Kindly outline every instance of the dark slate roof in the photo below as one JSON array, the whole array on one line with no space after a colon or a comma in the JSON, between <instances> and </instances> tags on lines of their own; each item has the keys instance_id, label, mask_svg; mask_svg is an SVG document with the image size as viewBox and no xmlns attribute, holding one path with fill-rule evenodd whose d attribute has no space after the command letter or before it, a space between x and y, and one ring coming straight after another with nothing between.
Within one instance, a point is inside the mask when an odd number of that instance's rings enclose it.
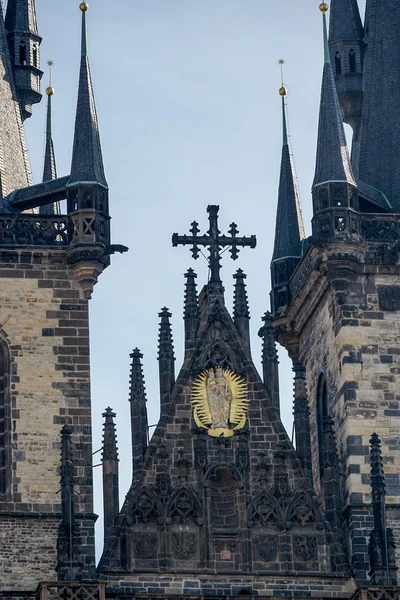
<instances>
[{"instance_id":1,"label":"dark slate roof","mask_svg":"<svg viewBox=\"0 0 400 600\"><path fill-rule=\"evenodd\" d=\"M329 40L330 42L363 40L364 36L364 32L361 19L357 0L331 0L330 7Z\"/></svg>"},{"instance_id":2,"label":"dark slate roof","mask_svg":"<svg viewBox=\"0 0 400 600\"><path fill-rule=\"evenodd\" d=\"M400 128L400 72L399 68L400 56L400 39L399 35L400 19L400 2L396 0L367 0L366 38L368 42L364 64L364 84L365 88L361 124L361 140L359 170L359 178L368 185L382 192L387 198L396 212L400 212L400 159L399 150Z\"/></svg>"},{"instance_id":3,"label":"dark slate roof","mask_svg":"<svg viewBox=\"0 0 400 600\"><path fill-rule=\"evenodd\" d=\"M56 202L66 198L66 193L69 176L64 176L64 177L48 181L24 188L15 190L6 199L8 204L15 209L23 210L43 205L52 202Z\"/></svg>"},{"instance_id":4,"label":"dark slate roof","mask_svg":"<svg viewBox=\"0 0 400 600\"><path fill-rule=\"evenodd\" d=\"M71 174L69 185L80 182L97 182L107 187L107 182L105 176L96 109L86 43L86 12L82 11L82 53L81 60L76 117L71 170Z\"/></svg>"},{"instance_id":5,"label":"dark slate roof","mask_svg":"<svg viewBox=\"0 0 400 600\"><path fill-rule=\"evenodd\" d=\"M35 5L35 0L8 0L5 23L7 31L16 31L20 33L27 32L38 36L38 32Z\"/></svg>"},{"instance_id":6,"label":"dark slate roof","mask_svg":"<svg viewBox=\"0 0 400 600\"><path fill-rule=\"evenodd\" d=\"M305 237L305 232L299 194L293 161L289 146L288 139L287 123L285 99L286 98L282 97L282 108L283 142L280 177L274 247L272 260L275 260L286 257L302 257L302 241Z\"/></svg>"},{"instance_id":7,"label":"dark slate roof","mask_svg":"<svg viewBox=\"0 0 400 600\"><path fill-rule=\"evenodd\" d=\"M282 147L282 154L278 200L275 234L274 250L272 260L275 260L286 257L302 257L302 240L305 236L304 226L299 194L295 174L294 167L289 147L287 144Z\"/></svg>"},{"instance_id":8,"label":"dark slate roof","mask_svg":"<svg viewBox=\"0 0 400 600\"><path fill-rule=\"evenodd\" d=\"M326 59L323 72L317 144L316 166L313 187L324 182L331 181L344 181L356 186L352 171L342 119L342 115L339 103L336 87L332 70L329 60L329 53L325 53Z\"/></svg>"},{"instance_id":9,"label":"dark slate roof","mask_svg":"<svg viewBox=\"0 0 400 600\"><path fill-rule=\"evenodd\" d=\"M52 96L50 95L48 96L47 117L46 140L45 155L43 177L43 182L58 178L57 177L56 164L55 156L54 145L52 137Z\"/></svg>"}]
</instances>

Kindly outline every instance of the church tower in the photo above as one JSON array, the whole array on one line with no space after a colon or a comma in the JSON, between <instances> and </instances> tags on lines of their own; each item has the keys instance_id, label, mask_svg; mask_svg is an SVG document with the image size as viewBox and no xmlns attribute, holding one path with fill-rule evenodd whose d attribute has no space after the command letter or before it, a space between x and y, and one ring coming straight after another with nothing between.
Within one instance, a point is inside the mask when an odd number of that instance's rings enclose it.
<instances>
[{"instance_id":1,"label":"church tower","mask_svg":"<svg viewBox=\"0 0 400 600\"><path fill-rule=\"evenodd\" d=\"M398 139L400 97L396 61L398 50L397 18L400 14L400 6L393 0L367 0L365 24L361 23L356 0L332 0L329 46L326 19L328 4L320 4L324 22L325 62L323 72L315 177L312 190L313 208L312 235L303 249L302 256L286 284L288 302L273 301L274 324L278 340L304 368L310 409L313 482L327 511L326 481L331 478L326 462L326 437L331 429L330 446L339 459L340 487L343 499L341 513L347 529L351 566L359 585L374 577L373 560L375 549L387 558L389 552L386 531L382 529L381 541L369 537L373 524L373 514L384 514L386 493L386 517L390 527L398 519L400 456L398 444L400 421L398 385L400 375L400 265L399 168L395 149ZM386 488L377 484L381 513L372 512L370 489L370 439L372 444L371 459L376 447L376 433L381 441L376 468L386 482ZM350 162L342 120L353 127L353 148ZM292 238L298 235L295 226ZM400 543L394 530L397 547Z\"/></svg>"},{"instance_id":2,"label":"church tower","mask_svg":"<svg viewBox=\"0 0 400 600\"><path fill-rule=\"evenodd\" d=\"M88 56L86 22L88 5L82 1L80 6L82 23L82 51L71 172L57 178L51 129L51 104L53 89L49 86L46 156L43 182L32 186L23 137L22 120L30 114L31 105L40 100L39 37L36 24L34 0L9 0L5 25L0 12L1 76L0 95L6 114L1 114L0 136L8 135L8 144L1 143L1 212L8 217L1 220L0 231L0 450L0 588L8 590L34 590L40 581L78 581L95 577L93 492L88 302L99 275L108 265L115 248L110 244L108 198ZM62 200L68 200L67 214L55 216L53 205ZM38 206L39 214L21 213ZM20 109L14 107L18 95Z\"/></svg>"}]
</instances>

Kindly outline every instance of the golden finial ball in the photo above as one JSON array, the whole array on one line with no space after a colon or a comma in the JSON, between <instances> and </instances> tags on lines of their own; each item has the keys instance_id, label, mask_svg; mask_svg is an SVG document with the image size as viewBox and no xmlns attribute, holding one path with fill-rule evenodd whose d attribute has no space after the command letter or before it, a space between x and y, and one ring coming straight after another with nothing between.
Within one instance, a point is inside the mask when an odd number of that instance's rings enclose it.
<instances>
[{"instance_id":1,"label":"golden finial ball","mask_svg":"<svg viewBox=\"0 0 400 600\"><path fill-rule=\"evenodd\" d=\"M83 12L87 11L89 7L88 3L84 2L81 2L81 3L79 7L82 12Z\"/></svg>"},{"instance_id":2,"label":"golden finial ball","mask_svg":"<svg viewBox=\"0 0 400 600\"><path fill-rule=\"evenodd\" d=\"M319 9L322 13L326 13L328 11L329 7L327 3L324 2L319 5Z\"/></svg>"},{"instance_id":3,"label":"golden finial ball","mask_svg":"<svg viewBox=\"0 0 400 600\"><path fill-rule=\"evenodd\" d=\"M285 86L282 86L279 90L279 95L283 97L287 95L287 90Z\"/></svg>"},{"instance_id":4,"label":"golden finial ball","mask_svg":"<svg viewBox=\"0 0 400 600\"><path fill-rule=\"evenodd\" d=\"M46 90L46 94L49 96L50 96L54 95L54 91L55 91L53 87L49 86Z\"/></svg>"}]
</instances>

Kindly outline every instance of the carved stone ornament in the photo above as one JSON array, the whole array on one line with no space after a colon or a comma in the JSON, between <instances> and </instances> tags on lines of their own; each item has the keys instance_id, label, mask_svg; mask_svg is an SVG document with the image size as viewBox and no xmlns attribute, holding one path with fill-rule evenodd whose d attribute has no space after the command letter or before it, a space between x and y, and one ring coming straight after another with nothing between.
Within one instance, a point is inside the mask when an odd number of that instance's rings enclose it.
<instances>
[{"instance_id":1,"label":"carved stone ornament","mask_svg":"<svg viewBox=\"0 0 400 600\"><path fill-rule=\"evenodd\" d=\"M276 559L278 551L278 539L276 535L256 535L254 539L254 546L259 557L262 561L269 562Z\"/></svg>"},{"instance_id":2,"label":"carved stone ornament","mask_svg":"<svg viewBox=\"0 0 400 600\"><path fill-rule=\"evenodd\" d=\"M153 558L157 551L158 543L158 538L157 533L153 532L135 532L133 535L133 543L135 555L140 558L147 559Z\"/></svg>"},{"instance_id":3,"label":"carved stone ornament","mask_svg":"<svg viewBox=\"0 0 400 600\"><path fill-rule=\"evenodd\" d=\"M208 460L207 449L207 443L204 435L202 433L200 437L194 441L195 468L200 469L205 469L207 465Z\"/></svg>"},{"instance_id":4,"label":"carved stone ornament","mask_svg":"<svg viewBox=\"0 0 400 600\"><path fill-rule=\"evenodd\" d=\"M378 288L379 300L379 306L381 310L388 311L394 311L400 309L400 286L382 286Z\"/></svg>"},{"instance_id":5,"label":"carved stone ornament","mask_svg":"<svg viewBox=\"0 0 400 600\"><path fill-rule=\"evenodd\" d=\"M216 551L217 552L221 552L225 550L230 550L228 551L234 552L237 550L238 546L238 541L236 540L230 540L214 539L213 542L214 547Z\"/></svg>"},{"instance_id":6,"label":"carved stone ornament","mask_svg":"<svg viewBox=\"0 0 400 600\"><path fill-rule=\"evenodd\" d=\"M246 422L249 400L247 399L248 391L247 386L243 378L230 370L217 367L202 372L193 383L191 398L194 419L197 426L201 429L205 429L211 437L230 437L243 428Z\"/></svg>"},{"instance_id":7,"label":"carved stone ornament","mask_svg":"<svg viewBox=\"0 0 400 600\"><path fill-rule=\"evenodd\" d=\"M194 556L196 553L197 547L196 536L194 533L182 532L174 532L172 535L172 541L173 549L175 557L180 559L187 560Z\"/></svg>"},{"instance_id":8,"label":"carved stone ornament","mask_svg":"<svg viewBox=\"0 0 400 600\"><path fill-rule=\"evenodd\" d=\"M317 555L317 539L315 535L299 534L293 534L293 550L296 557L303 561L307 561L316 559Z\"/></svg>"}]
</instances>

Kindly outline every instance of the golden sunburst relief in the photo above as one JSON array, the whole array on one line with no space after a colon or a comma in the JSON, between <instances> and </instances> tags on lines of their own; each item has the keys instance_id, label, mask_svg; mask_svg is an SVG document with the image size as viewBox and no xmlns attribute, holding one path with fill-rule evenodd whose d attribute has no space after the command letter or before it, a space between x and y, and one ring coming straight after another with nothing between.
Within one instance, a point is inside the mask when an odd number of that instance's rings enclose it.
<instances>
[{"instance_id":1,"label":"golden sunburst relief","mask_svg":"<svg viewBox=\"0 0 400 600\"><path fill-rule=\"evenodd\" d=\"M232 437L235 431L242 429L246 422L249 403L247 385L244 379L231 370L218 367L204 371L197 377L192 386L191 401L195 423L199 428L206 429L208 434L213 437Z\"/></svg>"}]
</instances>

